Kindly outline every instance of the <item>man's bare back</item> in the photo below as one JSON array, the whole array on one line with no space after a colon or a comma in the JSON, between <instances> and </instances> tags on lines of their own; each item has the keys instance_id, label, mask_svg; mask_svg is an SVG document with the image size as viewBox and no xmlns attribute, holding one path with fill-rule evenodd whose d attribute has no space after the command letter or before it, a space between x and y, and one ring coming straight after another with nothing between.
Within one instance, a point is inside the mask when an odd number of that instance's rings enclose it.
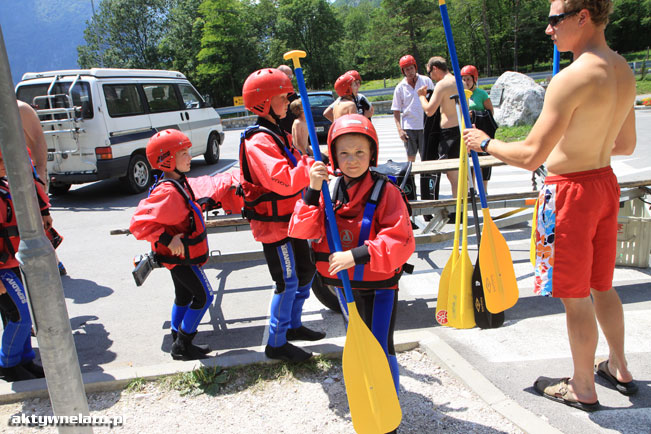
<instances>
[{"instance_id":1,"label":"man's bare back","mask_svg":"<svg viewBox=\"0 0 651 434\"><path fill-rule=\"evenodd\" d=\"M342 116L346 114L357 114L357 107L353 101L341 99L335 105L333 111L333 120L335 120Z\"/></svg>"},{"instance_id":2,"label":"man's bare back","mask_svg":"<svg viewBox=\"0 0 651 434\"><path fill-rule=\"evenodd\" d=\"M560 106L551 108L569 121L565 132L547 158L547 169L550 174L561 174L601 168L609 165L612 154L617 152L613 145L627 119L634 120L635 84L633 74L623 57L609 49L601 49L583 53L567 68L557 75L550 84L545 104L556 104Z\"/></svg>"},{"instance_id":3,"label":"man's bare back","mask_svg":"<svg viewBox=\"0 0 651 434\"><path fill-rule=\"evenodd\" d=\"M458 121L456 113L455 102L449 97L458 94L455 81L453 74L447 73L436 84L433 94L424 109L427 116L432 116L440 106L441 112L441 119L440 124L441 128L450 128L458 126ZM427 89L424 87L419 90L419 96L426 93Z\"/></svg>"}]
</instances>

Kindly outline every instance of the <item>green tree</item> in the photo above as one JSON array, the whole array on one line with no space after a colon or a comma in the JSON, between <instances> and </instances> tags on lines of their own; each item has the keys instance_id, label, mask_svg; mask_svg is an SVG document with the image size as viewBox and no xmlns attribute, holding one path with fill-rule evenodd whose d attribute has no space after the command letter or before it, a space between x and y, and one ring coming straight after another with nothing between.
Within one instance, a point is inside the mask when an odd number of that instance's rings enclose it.
<instances>
[{"instance_id":1,"label":"green tree","mask_svg":"<svg viewBox=\"0 0 651 434\"><path fill-rule=\"evenodd\" d=\"M251 3L235 0L204 0L199 8L199 12L203 19L203 27L201 41L201 49L198 54L197 59L199 63L197 70L203 84L208 88L213 100L219 104L228 105L232 104L232 97L241 95L242 84L251 72L259 68L259 57L256 45L258 39L249 20L252 10Z\"/></svg>"},{"instance_id":2,"label":"green tree","mask_svg":"<svg viewBox=\"0 0 651 434\"><path fill-rule=\"evenodd\" d=\"M612 48L620 52L635 51L642 50L648 47L650 43L651 27L651 0L615 0L613 13L610 18L610 22L606 28L606 36Z\"/></svg>"},{"instance_id":3,"label":"green tree","mask_svg":"<svg viewBox=\"0 0 651 434\"><path fill-rule=\"evenodd\" d=\"M202 0L172 0L172 6L168 14L167 27L159 46L160 55L165 68L179 71L185 74L195 84L202 87L197 71L198 65L197 57L201 47L201 36L204 23L198 10Z\"/></svg>"},{"instance_id":4,"label":"green tree","mask_svg":"<svg viewBox=\"0 0 651 434\"><path fill-rule=\"evenodd\" d=\"M163 37L167 27L167 11L170 5L170 0L103 0L100 4L99 11L93 19L87 22L87 27L84 32L86 44L78 47L78 61L81 67L86 68L101 66L108 67L139 68L160 68L162 61L158 46Z\"/></svg>"},{"instance_id":5,"label":"green tree","mask_svg":"<svg viewBox=\"0 0 651 434\"><path fill-rule=\"evenodd\" d=\"M305 73L305 78L308 85L313 88L322 88L328 83L332 83L340 73L342 69L340 62L340 42L342 27L336 16L332 6L325 0L280 0L278 20L276 26L278 42L275 48L280 63L282 58L280 52L298 49L305 51L307 55L301 64Z\"/></svg>"}]
</instances>

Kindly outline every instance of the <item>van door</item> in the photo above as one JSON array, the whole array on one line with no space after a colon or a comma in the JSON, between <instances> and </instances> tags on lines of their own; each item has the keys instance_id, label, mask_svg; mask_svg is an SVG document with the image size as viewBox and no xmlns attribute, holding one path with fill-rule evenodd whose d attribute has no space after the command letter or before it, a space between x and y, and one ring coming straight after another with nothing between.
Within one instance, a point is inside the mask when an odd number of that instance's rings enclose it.
<instances>
[{"instance_id":1,"label":"van door","mask_svg":"<svg viewBox=\"0 0 651 434\"><path fill-rule=\"evenodd\" d=\"M153 128L157 131L161 131L167 129L175 129L179 130L188 136L193 143L191 150L191 155L197 155L199 150L194 145L194 138L190 129L173 83L143 83L142 88L149 108L150 116Z\"/></svg>"},{"instance_id":2,"label":"van door","mask_svg":"<svg viewBox=\"0 0 651 434\"><path fill-rule=\"evenodd\" d=\"M155 132L152 128L151 120L145 109L145 105L138 88L137 83L130 83L103 84L102 89L108 114L105 118L110 142L114 158L130 156L135 149L145 148L148 140Z\"/></svg>"},{"instance_id":3,"label":"van door","mask_svg":"<svg viewBox=\"0 0 651 434\"><path fill-rule=\"evenodd\" d=\"M185 108L184 112L190 129L192 130L193 138L193 145L200 149L202 154L206 149L210 133L217 130L218 122L215 110L211 107L207 106L194 87L189 83L179 83L178 88Z\"/></svg>"}]
</instances>

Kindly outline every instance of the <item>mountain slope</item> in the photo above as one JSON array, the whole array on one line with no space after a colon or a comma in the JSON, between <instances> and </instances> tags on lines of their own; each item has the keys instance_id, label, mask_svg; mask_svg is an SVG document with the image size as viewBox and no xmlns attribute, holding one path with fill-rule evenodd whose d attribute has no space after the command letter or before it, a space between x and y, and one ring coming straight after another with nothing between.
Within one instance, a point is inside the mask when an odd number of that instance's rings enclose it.
<instances>
[{"instance_id":1,"label":"mountain slope","mask_svg":"<svg viewBox=\"0 0 651 434\"><path fill-rule=\"evenodd\" d=\"M30 0L12 1L0 1L0 22L14 82L20 81L23 73L49 70L77 68L77 46L85 43L83 35L87 20L92 17L92 6L90 0ZM95 0L95 8L99 7L100 0Z\"/></svg>"}]
</instances>

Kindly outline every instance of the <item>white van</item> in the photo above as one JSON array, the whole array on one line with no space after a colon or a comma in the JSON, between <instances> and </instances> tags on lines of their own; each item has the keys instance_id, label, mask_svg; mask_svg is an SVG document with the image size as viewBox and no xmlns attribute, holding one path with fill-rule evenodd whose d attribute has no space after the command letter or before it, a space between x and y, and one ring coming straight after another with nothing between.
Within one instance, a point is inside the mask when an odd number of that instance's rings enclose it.
<instances>
[{"instance_id":1,"label":"white van","mask_svg":"<svg viewBox=\"0 0 651 434\"><path fill-rule=\"evenodd\" d=\"M138 193L147 189L152 180L152 170L146 158L145 149L149 138L157 132L169 128L175 128L185 133L193 143L192 156L203 154L208 165L218 163L224 136L220 115L208 105L184 75L176 71L93 68L89 70L66 70L24 74L16 89L17 98L36 107L48 144L48 170L51 194L62 194L68 191L71 185L118 177L123 181L128 191Z\"/></svg>"}]
</instances>

